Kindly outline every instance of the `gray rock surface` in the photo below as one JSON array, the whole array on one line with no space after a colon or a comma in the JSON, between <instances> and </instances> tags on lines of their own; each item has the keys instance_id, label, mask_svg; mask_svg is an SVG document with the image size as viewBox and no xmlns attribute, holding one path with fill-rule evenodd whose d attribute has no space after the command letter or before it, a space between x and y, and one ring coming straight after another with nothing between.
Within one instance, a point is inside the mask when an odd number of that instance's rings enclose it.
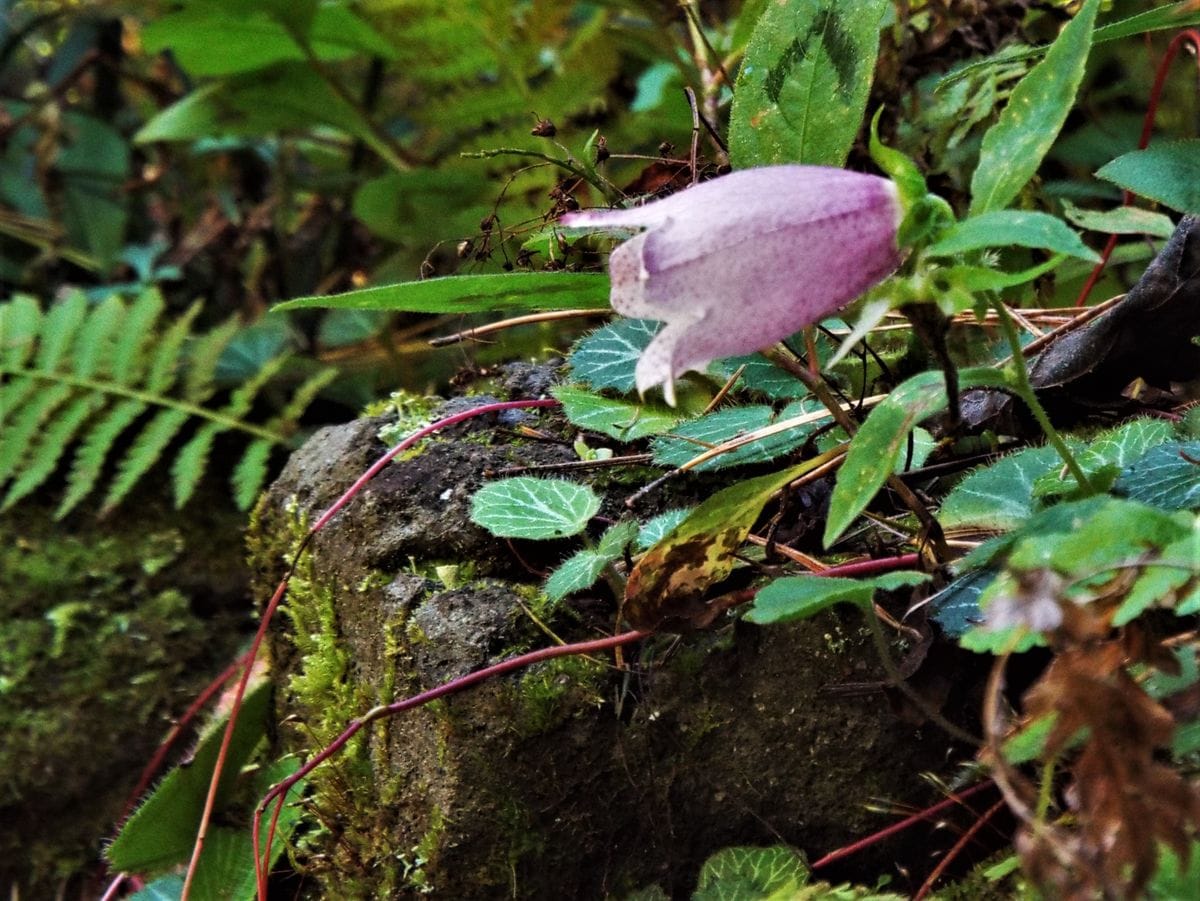
<instances>
[{"instance_id":1,"label":"gray rock surface","mask_svg":"<svg viewBox=\"0 0 1200 901\"><path fill-rule=\"evenodd\" d=\"M703 858L726 845L790 843L816 856L890 823L863 806L875 798L922 804L932 799L919 773L943 766L947 742L934 728L917 729L897 719L883 693L842 697L821 693L829 684L878 678L877 663L859 618L853 611L791 626L761 629L729 618L707 633L657 637L624 651L627 673L616 670L613 656L549 662L378 724L366 739L312 775L310 803L326 831L311 840L310 877L323 897L406 897L426 892L445 898L602 898L657 883L674 895L688 892ZM468 514L471 494L501 466L571 459L569 445L518 442L499 424L476 419L389 468L319 536L288 602L300 615L279 619L273 639L283 751L311 753L355 715L550 641L531 613L566 641L612 632L616 605L603 584L551 611L538 601L536 574L574 550L572 543L505 542L471 524ZM260 548L295 539L289 520L296 507L311 520L385 449L375 438L380 421L365 420L320 431L296 454L269 494L258 522ZM892 872L893 844L856 858L853 877ZM293 632L297 622L319 623L332 650L316 652ZM538 411L538 429L572 435L552 414ZM609 473L605 484L612 501L642 483L617 485ZM279 573L263 550L264 588ZM451 564L457 584L445 586L436 567Z\"/></svg>"}]
</instances>

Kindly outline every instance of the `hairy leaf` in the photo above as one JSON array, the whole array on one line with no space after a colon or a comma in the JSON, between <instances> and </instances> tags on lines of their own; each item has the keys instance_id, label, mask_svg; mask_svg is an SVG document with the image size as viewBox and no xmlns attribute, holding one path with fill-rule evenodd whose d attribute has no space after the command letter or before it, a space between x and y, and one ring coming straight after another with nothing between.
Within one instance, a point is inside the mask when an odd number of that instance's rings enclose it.
<instances>
[{"instance_id":1,"label":"hairy leaf","mask_svg":"<svg viewBox=\"0 0 1200 901\"><path fill-rule=\"evenodd\" d=\"M1086 246L1077 234L1061 220L1048 214L1034 211L997 210L972 217L951 227L927 252L934 256L950 256L991 247L1018 246L1044 249L1095 262L1099 262L1099 255Z\"/></svg>"},{"instance_id":2,"label":"hairy leaf","mask_svg":"<svg viewBox=\"0 0 1200 901\"><path fill-rule=\"evenodd\" d=\"M738 74L730 123L730 156L735 169L793 162L837 167L843 165L863 119L879 45L879 35L887 0L864 0L851 4L822 0L789 0L768 4L755 28Z\"/></svg>"},{"instance_id":3,"label":"hairy leaf","mask_svg":"<svg viewBox=\"0 0 1200 901\"><path fill-rule=\"evenodd\" d=\"M910 434L918 423L943 409L947 402L943 373L928 371L912 377L897 387L871 412L854 437L848 454L837 476L824 535L824 544L829 547L866 507L895 469ZM960 371L961 387L999 387L1005 383L1003 374L997 370L981 368Z\"/></svg>"},{"instance_id":4,"label":"hairy leaf","mask_svg":"<svg viewBox=\"0 0 1200 901\"><path fill-rule=\"evenodd\" d=\"M633 391L635 384L635 368L638 359L658 330L659 324L650 320L620 319L593 332L577 342L570 355L570 365L574 377L596 389L613 389L625 393Z\"/></svg>"},{"instance_id":5,"label":"hairy leaf","mask_svg":"<svg viewBox=\"0 0 1200 901\"><path fill-rule=\"evenodd\" d=\"M531 477L516 477L492 482L477 491L472 500L471 520L497 536L532 539L550 539L568 537L582 531L600 508L600 500L589 487L562 479L543 479Z\"/></svg>"},{"instance_id":6,"label":"hairy leaf","mask_svg":"<svg viewBox=\"0 0 1200 901\"><path fill-rule=\"evenodd\" d=\"M645 403L597 395L576 387L563 386L553 389L552 394L562 403L564 414L571 423L580 428L598 432L620 441L629 442L668 431L678 423L681 417L679 412L661 404Z\"/></svg>"}]
</instances>

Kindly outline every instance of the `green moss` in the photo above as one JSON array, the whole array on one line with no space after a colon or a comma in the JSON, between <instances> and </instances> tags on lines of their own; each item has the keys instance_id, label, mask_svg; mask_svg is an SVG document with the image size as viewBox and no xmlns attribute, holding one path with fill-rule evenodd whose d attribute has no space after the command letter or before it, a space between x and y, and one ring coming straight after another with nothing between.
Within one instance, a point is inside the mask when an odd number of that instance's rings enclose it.
<instances>
[{"instance_id":1,"label":"green moss","mask_svg":"<svg viewBox=\"0 0 1200 901\"><path fill-rule=\"evenodd\" d=\"M401 867L400 876L405 889L420 894L427 894L435 891L436 887L432 882L426 867L435 863L444 841L446 832L446 818L441 809L435 805L430 809L430 825L417 845L413 847L411 854L397 856Z\"/></svg>"},{"instance_id":2,"label":"green moss","mask_svg":"<svg viewBox=\"0 0 1200 901\"><path fill-rule=\"evenodd\" d=\"M583 656L568 656L547 661L526 670L518 682L515 727L520 735L527 736L543 733L588 707L600 707L604 702L602 687L608 678L605 664Z\"/></svg>"},{"instance_id":3,"label":"green moss","mask_svg":"<svg viewBox=\"0 0 1200 901\"><path fill-rule=\"evenodd\" d=\"M140 529L112 522L78 521L68 532L34 504L0 520L0 700L0 819L9 827L0 831L0 881L31 897L52 896L71 875L94 868L97 841L111 831L124 799L169 723L232 647L237 636L225 633L223 624L197 617L190 597L173 585L184 562L185 527L166 526L155 509L139 510Z\"/></svg>"},{"instance_id":4,"label":"green moss","mask_svg":"<svg viewBox=\"0 0 1200 901\"><path fill-rule=\"evenodd\" d=\"M380 428L379 439L390 447L398 444L414 432L431 423L434 409L442 402L439 398L418 395L402 390L392 393L389 399L369 405L364 412L364 416L394 416L396 420Z\"/></svg>"}]
</instances>

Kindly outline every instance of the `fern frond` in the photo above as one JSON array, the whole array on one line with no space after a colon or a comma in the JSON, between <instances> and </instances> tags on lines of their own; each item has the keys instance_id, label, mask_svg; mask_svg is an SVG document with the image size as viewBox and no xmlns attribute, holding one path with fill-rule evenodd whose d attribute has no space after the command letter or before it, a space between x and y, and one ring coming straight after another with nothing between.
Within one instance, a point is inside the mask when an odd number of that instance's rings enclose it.
<instances>
[{"instance_id":1,"label":"fern frond","mask_svg":"<svg viewBox=\"0 0 1200 901\"><path fill-rule=\"evenodd\" d=\"M165 305L159 292L155 290L147 290L142 293L128 310L124 330L115 348L108 375L117 384L133 384L145 365L144 350L153 335L155 325L163 311Z\"/></svg>"},{"instance_id":2,"label":"fern frond","mask_svg":"<svg viewBox=\"0 0 1200 901\"><path fill-rule=\"evenodd\" d=\"M213 444L222 427L214 423L207 423L199 429L177 454L172 464L171 473L175 507L182 508L192 496L204 473Z\"/></svg>"},{"instance_id":3,"label":"fern frond","mask_svg":"<svg viewBox=\"0 0 1200 901\"><path fill-rule=\"evenodd\" d=\"M55 519L63 518L94 489L110 452L119 435L135 421L145 411L145 405L137 400L123 400L108 409L91 428L76 451L68 479L67 490L55 514Z\"/></svg>"},{"instance_id":4,"label":"fern frond","mask_svg":"<svg viewBox=\"0 0 1200 901\"><path fill-rule=\"evenodd\" d=\"M71 441L87 419L103 401L92 395L82 395L72 400L62 412L54 418L51 425L43 431L38 442L29 450L29 458L31 462L9 486L0 508L0 512L6 511L17 502L35 491L52 475Z\"/></svg>"},{"instance_id":5,"label":"fern frond","mask_svg":"<svg viewBox=\"0 0 1200 901\"><path fill-rule=\"evenodd\" d=\"M245 510L250 507L265 482L268 470L267 465L272 447L269 442L259 439L250 444L232 473L231 484L234 490L235 501L240 510Z\"/></svg>"},{"instance_id":6,"label":"fern frond","mask_svg":"<svg viewBox=\"0 0 1200 901\"><path fill-rule=\"evenodd\" d=\"M284 408L275 422L281 427L287 423L297 421L320 392L336 378L337 374L335 370L324 369L311 376L295 390L292 397Z\"/></svg>"},{"instance_id":7,"label":"fern frond","mask_svg":"<svg viewBox=\"0 0 1200 901\"><path fill-rule=\"evenodd\" d=\"M18 295L10 302L0 306L0 366L12 367L24 365L35 346L35 339L39 332L42 315L36 300L26 295Z\"/></svg>"},{"instance_id":8,"label":"fern frond","mask_svg":"<svg viewBox=\"0 0 1200 901\"><path fill-rule=\"evenodd\" d=\"M118 505L140 479L158 460L168 445L188 420L188 412L177 409L165 409L159 411L142 430L118 465L118 470L110 485L109 490L101 508L101 515L105 515Z\"/></svg>"},{"instance_id":9,"label":"fern frond","mask_svg":"<svg viewBox=\"0 0 1200 901\"><path fill-rule=\"evenodd\" d=\"M173 385L180 371L182 350L191 328L192 323L200 311L199 303L192 305L181 317L169 326L156 343L143 387L148 392L158 394L168 391Z\"/></svg>"},{"instance_id":10,"label":"fern frond","mask_svg":"<svg viewBox=\"0 0 1200 901\"><path fill-rule=\"evenodd\" d=\"M237 318L232 318L204 335L193 339L188 348L186 356L187 368L184 385L184 397L194 402L202 402L210 396L217 366L223 352L237 332L240 326Z\"/></svg>"},{"instance_id":11,"label":"fern frond","mask_svg":"<svg viewBox=\"0 0 1200 901\"><path fill-rule=\"evenodd\" d=\"M76 339L76 343L73 352L73 373L82 378L88 378L97 372L104 360L111 355L119 328L125 317L125 307L120 298L114 295L101 302L88 316Z\"/></svg>"},{"instance_id":12,"label":"fern frond","mask_svg":"<svg viewBox=\"0 0 1200 901\"><path fill-rule=\"evenodd\" d=\"M6 426L0 440L0 484L21 469L35 436L44 423L71 395L71 389L64 385L52 385L48 386L34 385L28 393L28 401L21 407L13 421Z\"/></svg>"},{"instance_id":13,"label":"fern frond","mask_svg":"<svg viewBox=\"0 0 1200 901\"><path fill-rule=\"evenodd\" d=\"M52 370L56 368L68 350L87 314L87 300L81 292L74 292L54 306L45 318L36 359L37 368L43 370Z\"/></svg>"},{"instance_id":14,"label":"fern frond","mask_svg":"<svg viewBox=\"0 0 1200 901\"><path fill-rule=\"evenodd\" d=\"M218 361L239 327L234 319L200 336L191 334L200 306L162 325L164 304L157 291L146 291L130 305L114 296L91 307L82 293L72 294L43 313L33 298L19 297L0 305L0 509L6 509L46 485L69 457L66 488L55 514L61 519L95 490L111 467L100 512L106 513L121 502L158 462L173 455L169 472L178 508L190 500L209 463L215 440L226 433L246 435L252 440L230 476L236 501L248 508L266 479L272 449L289 446L304 410L334 375L333 370L319 370L297 388L283 410L265 423L250 421L256 398L265 386L279 375L289 358L281 356L266 362L254 376L233 389L220 407L209 405Z\"/></svg>"}]
</instances>

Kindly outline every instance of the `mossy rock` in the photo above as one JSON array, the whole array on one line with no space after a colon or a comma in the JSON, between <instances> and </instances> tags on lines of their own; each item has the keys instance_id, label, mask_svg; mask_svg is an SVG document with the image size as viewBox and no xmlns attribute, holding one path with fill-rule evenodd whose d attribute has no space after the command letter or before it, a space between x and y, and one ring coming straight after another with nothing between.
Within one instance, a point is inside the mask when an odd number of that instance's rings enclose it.
<instances>
[{"instance_id":1,"label":"mossy rock","mask_svg":"<svg viewBox=\"0 0 1200 901\"><path fill-rule=\"evenodd\" d=\"M299 856L314 897L377 898L615 897L652 883L685 894L706 857L723 846L786 843L819 854L887 824L865 806L879 797L920 805L932 794L916 774L943 766L947 743L938 732L899 721L883 693L833 697L820 691L830 684L881 678L863 622L855 612L764 630L729 618L711 632L656 638L624 651L630 673L617 672L610 657L543 664L378 723L310 777L314 824ZM550 567L573 549L570 543L505 542L469 522L469 497L496 471L510 465L571 459L569 447L518 441L494 420L470 421L388 468L316 538L303 561L271 640L281 727L277 752L312 754L365 711L548 642L532 568ZM377 419L322 430L297 452L264 500L251 536L265 597L304 530L383 450ZM612 628L616 605L602 584L556 608L550 626L563 640L580 640ZM864 882L891 870L895 844L864 853L857 861ZM447 562L475 575L472 582L447 588L434 575ZM616 513L624 496L608 475L606 503ZM545 414L529 422L552 434L562 424Z\"/></svg>"}]
</instances>

